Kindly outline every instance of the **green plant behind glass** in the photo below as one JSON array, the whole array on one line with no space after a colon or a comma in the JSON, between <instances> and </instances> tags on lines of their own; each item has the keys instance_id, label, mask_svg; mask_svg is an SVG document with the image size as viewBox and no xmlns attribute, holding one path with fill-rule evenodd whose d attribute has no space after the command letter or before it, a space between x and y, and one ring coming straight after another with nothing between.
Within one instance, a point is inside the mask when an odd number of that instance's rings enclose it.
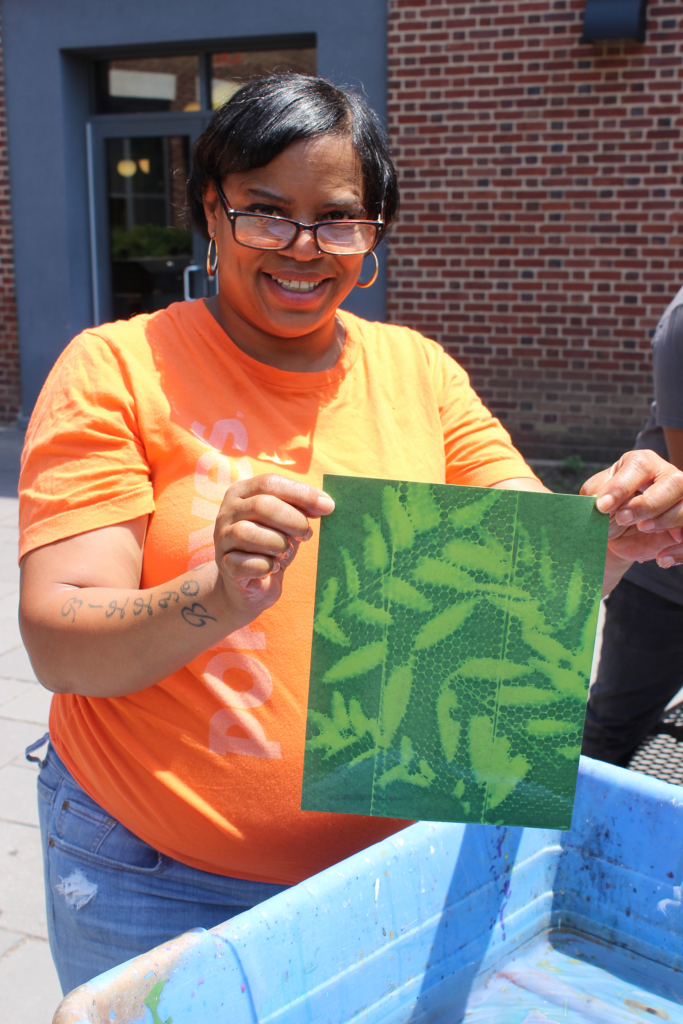
<instances>
[{"instance_id":1,"label":"green plant behind glass","mask_svg":"<svg viewBox=\"0 0 683 1024\"><path fill-rule=\"evenodd\" d=\"M148 257L157 257L192 256L192 233L190 229L169 227L151 224L133 226L128 229L113 227L111 231L111 247L113 259L136 259Z\"/></svg>"}]
</instances>

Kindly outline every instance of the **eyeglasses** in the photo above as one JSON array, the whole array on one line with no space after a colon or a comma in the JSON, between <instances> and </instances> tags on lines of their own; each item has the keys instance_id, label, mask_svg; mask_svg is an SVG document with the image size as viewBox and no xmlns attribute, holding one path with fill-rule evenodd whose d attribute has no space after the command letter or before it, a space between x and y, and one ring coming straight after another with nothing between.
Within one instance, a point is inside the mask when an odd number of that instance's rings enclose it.
<instances>
[{"instance_id":1,"label":"eyeglasses","mask_svg":"<svg viewBox=\"0 0 683 1024\"><path fill-rule=\"evenodd\" d=\"M233 210L219 182L215 181L216 187L226 215L231 225L235 241L246 247L265 250L283 250L289 248L303 231L311 231L319 252L344 255L365 254L374 248L384 228L381 218L375 221L365 220L338 220L324 221L308 224L277 216L256 214Z\"/></svg>"}]
</instances>

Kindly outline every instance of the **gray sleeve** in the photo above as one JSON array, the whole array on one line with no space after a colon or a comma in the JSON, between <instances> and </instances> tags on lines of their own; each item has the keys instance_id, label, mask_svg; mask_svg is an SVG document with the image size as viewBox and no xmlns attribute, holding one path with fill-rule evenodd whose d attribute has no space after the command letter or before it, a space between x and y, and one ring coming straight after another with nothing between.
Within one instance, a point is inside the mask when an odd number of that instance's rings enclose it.
<instances>
[{"instance_id":1,"label":"gray sleeve","mask_svg":"<svg viewBox=\"0 0 683 1024\"><path fill-rule=\"evenodd\" d=\"M683 430L683 305L678 305L672 311L666 323L660 325L653 339L653 374L656 405L656 421L659 426Z\"/></svg>"}]
</instances>

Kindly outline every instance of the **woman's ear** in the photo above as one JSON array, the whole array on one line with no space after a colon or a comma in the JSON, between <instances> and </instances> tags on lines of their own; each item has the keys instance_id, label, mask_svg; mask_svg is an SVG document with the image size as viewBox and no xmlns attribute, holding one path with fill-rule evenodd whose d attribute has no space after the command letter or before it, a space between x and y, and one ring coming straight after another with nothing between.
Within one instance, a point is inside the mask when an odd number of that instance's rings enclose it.
<instances>
[{"instance_id":1,"label":"woman's ear","mask_svg":"<svg viewBox=\"0 0 683 1024\"><path fill-rule=\"evenodd\" d=\"M209 236L212 237L216 234L218 217L220 202L217 190L213 181L210 181L204 192L203 199L204 212L206 217Z\"/></svg>"}]
</instances>

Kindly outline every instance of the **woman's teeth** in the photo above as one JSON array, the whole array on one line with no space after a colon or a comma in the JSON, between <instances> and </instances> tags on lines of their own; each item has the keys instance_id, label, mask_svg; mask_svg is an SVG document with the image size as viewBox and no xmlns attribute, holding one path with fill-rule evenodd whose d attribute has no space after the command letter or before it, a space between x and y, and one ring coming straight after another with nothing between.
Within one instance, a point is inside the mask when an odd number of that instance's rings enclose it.
<instances>
[{"instance_id":1,"label":"woman's teeth","mask_svg":"<svg viewBox=\"0 0 683 1024\"><path fill-rule=\"evenodd\" d=\"M320 286L322 281L288 280L279 279L273 275L270 275L280 286L287 290L299 292L309 292Z\"/></svg>"}]
</instances>

